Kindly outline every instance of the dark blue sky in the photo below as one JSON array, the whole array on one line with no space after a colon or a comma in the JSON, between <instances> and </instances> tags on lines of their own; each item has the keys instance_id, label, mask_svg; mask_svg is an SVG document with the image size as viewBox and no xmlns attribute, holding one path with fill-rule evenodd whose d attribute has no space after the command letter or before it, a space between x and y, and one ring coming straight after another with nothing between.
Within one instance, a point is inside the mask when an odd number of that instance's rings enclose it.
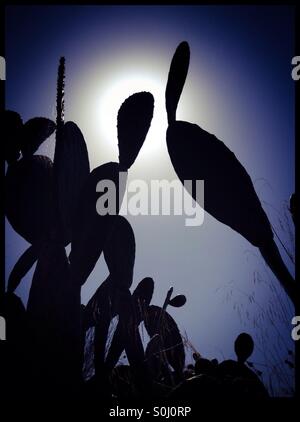
<instances>
[{"instance_id":1,"label":"dark blue sky","mask_svg":"<svg viewBox=\"0 0 300 422\"><path fill-rule=\"evenodd\" d=\"M88 6L9 6L6 10L6 58L7 62L6 107L18 111L25 120L38 115L55 118L56 73L59 56L65 55L67 65L66 94L66 117L79 125L86 139L92 168L109 160L117 161L117 140L113 138L115 123L110 111L117 112L117 105L137 89L152 90L156 101L152 127L130 176L147 180L165 178L170 180L176 177L169 160L165 145L165 128L164 91L170 62L177 45L183 40L189 41L191 51L190 69L178 109L178 118L196 123L217 136L233 151L247 169L268 215L284 241L290 244L288 233L279 226L278 213L282 216L284 202L294 190L294 83L291 78L291 60L294 55L294 7L270 6ZM255 337L257 346L253 360L270 368L265 372L266 380L271 372L270 366L286 356L287 348L291 348L289 320L294 311L280 290L280 296L288 315L282 323L277 315L275 330L269 319L260 317L261 309L267 310L270 302L280 309L268 285L278 283L265 267L256 249L238 235L206 214L203 226L193 229L185 227L182 217L128 217L136 234L137 252L133 288L144 276L152 276L157 284L153 302L161 305L169 285L174 285L176 293L185 293L188 301L184 308L170 310L195 347L206 357L233 358L233 342L239 331L248 331ZM6 253L6 277L27 244L7 224ZM108 272L102 258L81 293L84 304ZM26 302L30 285L30 274L17 291ZM42 153L53 154L53 140L49 140L41 149ZM249 304L247 297L253 290L259 305ZM253 284L256 271L261 274L262 282ZM256 328L254 320L261 319L261 328ZM292 373L287 372L286 379L291 380ZM222 293L224 287L228 295Z\"/></svg>"}]
</instances>

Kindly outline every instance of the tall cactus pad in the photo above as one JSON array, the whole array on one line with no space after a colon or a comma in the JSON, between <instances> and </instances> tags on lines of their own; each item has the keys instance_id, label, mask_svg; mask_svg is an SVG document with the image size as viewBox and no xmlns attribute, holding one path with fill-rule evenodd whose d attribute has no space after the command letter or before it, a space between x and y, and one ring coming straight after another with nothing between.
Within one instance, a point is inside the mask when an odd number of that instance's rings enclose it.
<instances>
[{"instance_id":1,"label":"tall cactus pad","mask_svg":"<svg viewBox=\"0 0 300 422\"><path fill-rule=\"evenodd\" d=\"M152 278L147 277L142 280L138 285L134 291L132 295L135 316L136 318L135 323L137 327L143 319L146 310L150 303L152 298L154 287L154 282ZM110 349L109 349L106 360L106 366L108 370L111 370L117 363L125 347L125 343L124 334L120 322L119 322L116 330L114 334Z\"/></svg>"},{"instance_id":2,"label":"tall cactus pad","mask_svg":"<svg viewBox=\"0 0 300 422\"><path fill-rule=\"evenodd\" d=\"M140 92L132 95L126 99L119 109L117 123L119 154L119 161L121 168L126 170L130 168L134 162L143 144L150 126L153 115L154 103L154 99L151 93L145 92Z\"/></svg>"},{"instance_id":3,"label":"tall cactus pad","mask_svg":"<svg viewBox=\"0 0 300 422\"><path fill-rule=\"evenodd\" d=\"M111 279L116 288L131 288L135 258L135 238L134 233L130 224L124 216L116 216L113 226L104 245L104 257L109 269Z\"/></svg>"},{"instance_id":4,"label":"tall cactus pad","mask_svg":"<svg viewBox=\"0 0 300 422\"><path fill-rule=\"evenodd\" d=\"M104 215L97 214L96 204L98 200L104 193L97 192L96 187L101 180L110 181L116 188L116 212L119 213L119 175L120 167L118 163L111 162L98 167L92 171L83 186L79 198L78 207L75 214L72 233L72 242L70 258L72 277L73 282L79 285L83 285L96 264L103 250L105 242L114 222L116 216L108 214Z\"/></svg>"},{"instance_id":5,"label":"tall cactus pad","mask_svg":"<svg viewBox=\"0 0 300 422\"><path fill-rule=\"evenodd\" d=\"M84 138L80 130L76 124L70 121L63 125L60 136L57 140L55 148L54 165L54 170L58 203L61 221L63 236L65 243L69 243L71 239L72 221L73 223L74 213L77 209L80 192L83 185L87 179L90 171L88 153Z\"/></svg>"},{"instance_id":6,"label":"tall cactus pad","mask_svg":"<svg viewBox=\"0 0 300 422\"><path fill-rule=\"evenodd\" d=\"M7 110L0 113L0 120L1 126L5 135L5 158L8 164L12 163L18 160L20 156L20 152L22 152L23 157L29 156L34 154L42 143L55 131L56 126L54 122L49 119L42 117L37 117L30 119L24 124L19 114L13 111Z\"/></svg>"}]
</instances>

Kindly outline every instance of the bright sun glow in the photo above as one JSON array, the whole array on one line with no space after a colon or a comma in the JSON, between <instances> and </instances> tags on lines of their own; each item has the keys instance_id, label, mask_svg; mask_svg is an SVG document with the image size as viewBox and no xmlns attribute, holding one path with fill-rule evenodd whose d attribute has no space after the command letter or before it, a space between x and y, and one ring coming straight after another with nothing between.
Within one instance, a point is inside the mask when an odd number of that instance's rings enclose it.
<instances>
[{"instance_id":1,"label":"bright sun glow","mask_svg":"<svg viewBox=\"0 0 300 422\"><path fill-rule=\"evenodd\" d=\"M96 124L93 129L98 132L107 148L112 148L112 142L117 142L117 113L122 103L131 95L137 92L146 91L150 92L154 97L154 112L152 122L144 144L142 148L144 154L156 155L164 142L167 125L167 119L164 101L164 94L165 88L163 84L156 80L146 75L133 75L114 79L108 84L109 88L100 95L96 102L94 110L97 114Z\"/></svg>"}]
</instances>

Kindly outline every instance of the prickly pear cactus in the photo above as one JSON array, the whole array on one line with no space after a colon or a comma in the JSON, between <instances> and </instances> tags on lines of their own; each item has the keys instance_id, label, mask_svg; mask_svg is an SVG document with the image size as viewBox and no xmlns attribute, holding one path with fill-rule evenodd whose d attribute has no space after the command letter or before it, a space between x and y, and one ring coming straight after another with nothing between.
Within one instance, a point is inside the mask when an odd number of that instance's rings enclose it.
<instances>
[{"instance_id":1,"label":"prickly pear cactus","mask_svg":"<svg viewBox=\"0 0 300 422\"><path fill-rule=\"evenodd\" d=\"M20 115L14 111L7 110L1 111L0 118L1 127L5 136L5 159L8 164L15 162L19 159L20 155L21 146L22 140L22 132L23 122Z\"/></svg>"},{"instance_id":2,"label":"prickly pear cactus","mask_svg":"<svg viewBox=\"0 0 300 422\"><path fill-rule=\"evenodd\" d=\"M143 144L149 129L153 115L154 103L154 99L151 93L147 92L140 92L134 94L127 98L121 106L118 113L118 121L117 126L118 132L119 162L122 169L126 170L130 168L134 162Z\"/></svg>"},{"instance_id":3,"label":"prickly pear cactus","mask_svg":"<svg viewBox=\"0 0 300 422\"><path fill-rule=\"evenodd\" d=\"M104 257L110 273L110 279L116 288L123 289L128 289L131 287L132 281L135 258L135 247L136 249L134 233L130 224L124 216L116 216L112 227L104 245Z\"/></svg>"},{"instance_id":4,"label":"prickly pear cactus","mask_svg":"<svg viewBox=\"0 0 300 422\"><path fill-rule=\"evenodd\" d=\"M172 317L160 307L154 305L150 305L144 318L145 326L150 337L152 337L157 334L160 335L162 347L166 354L167 360L177 373L181 373L184 367L185 357L184 347L181 335L178 326Z\"/></svg>"},{"instance_id":5,"label":"prickly pear cactus","mask_svg":"<svg viewBox=\"0 0 300 422\"><path fill-rule=\"evenodd\" d=\"M74 218L74 214L77 208L81 189L88 177L90 172L88 154L86 144L83 136L77 125L73 122L69 121L62 126L61 134L56 141L54 161L55 186L56 190L59 214L61 221L61 226L63 233L63 237L66 244L70 242L72 237L72 225Z\"/></svg>"},{"instance_id":6,"label":"prickly pear cactus","mask_svg":"<svg viewBox=\"0 0 300 422\"><path fill-rule=\"evenodd\" d=\"M54 239L57 233L56 228L55 218L54 193L53 166L52 161L47 157L38 155L34 155L20 160L10 165L8 168L6 176L6 215L14 230L31 244L41 241Z\"/></svg>"},{"instance_id":7,"label":"prickly pear cactus","mask_svg":"<svg viewBox=\"0 0 300 422\"><path fill-rule=\"evenodd\" d=\"M118 163L111 162L98 167L91 172L83 186L80 193L78 205L74 218L71 247L70 259L73 282L79 286L83 285L96 264L103 250L106 241L116 217L116 215L99 215L95 205L100 197L106 194L103 192L101 196L97 191L97 184L103 180L109 180L116 189L112 194L116 201L116 212L119 212L119 174L120 168Z\"/></svg>"}]
</instances>

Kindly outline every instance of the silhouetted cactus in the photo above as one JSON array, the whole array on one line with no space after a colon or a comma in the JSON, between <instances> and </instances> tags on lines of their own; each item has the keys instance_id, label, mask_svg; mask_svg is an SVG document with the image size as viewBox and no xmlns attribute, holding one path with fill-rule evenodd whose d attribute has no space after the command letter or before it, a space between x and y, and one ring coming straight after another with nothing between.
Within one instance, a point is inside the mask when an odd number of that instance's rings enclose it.
<instances>
[{"instance_id":1,"label":"silhouetted cactus","mask_svg":"<svg viewBox=\"0 0 300 422\"><path fill-rule=\"evenodd\" d=\"M8 372L13 367L14 359L21 361L19 349L26 343L30 352L23 363L33 380L34 393L44 395L48 393L64 396L78 391L80 385L85 333L88 328L95 327L94 356L96 386L105 387L100 391L109 397L108 376L117 363L124 348L131 366L125 369L135 390L144 392L149 383L146 361L153 379L169 377L169 364L180 378L183 371L185 356L183 341L177 324L166 310L167 306L180 307L186 303L186 297L180 294L172 298L173 288L169 289L162 307L150 305L154 288L154 281L148 277L140 282L131 296L130 289L132 283L135 258L135 237L130 224L125 218L118 215L125 188L126 179L121 187L119 177L132 166L142 146L151 124L154 102L152 94L145 92L135 93L125 100L119 109L117 121L119 156L119 163L106 163L90 172L88 153L83 134L74 122L65 122L64 104L65 84L65 60L63 56L59 63L57 83L57 123L39 116L24 123L18 113L7 111L1 114L1 126L5 128L5 158L8 164L6 179L6 215L13 228L31 244L15 265L9 277L5 301L0 303L1 313L8 318ZM281 281L291 297L295 298L295 291L275 244L269 223L254 190L250 177L231 151L220 141L197 126L189 123L176 121L176 110L188 71L190 55L188 43L179 44L172 61L166 89L166 104L169 126L167 133L168 148L173 165L180 179L204 179L206 183L205 207L212 215L238 232L259 248L266 261ZM244 365L254 346L251 336L243 333L236 339L235 346L238 361L213 362L195 355L195 371L202 375L192 379L192 388L199 388L200 394L211 396L219 389L221 383L236 393L251 390L254 395L265 396L265 391L257 377ZM94 268L102 252L110 273L84 308L80 303L80 290ZM98 214L96 204L99 199L98 183L104 180L112 182L116 190L112 195L116 205L114 212L103 215ZM37 259L37 264L33 278L26 311L14 291ZM54 163L48 157L34 155L40 146L55 130L56 135ZM109 323L117 314L120 318L105 360ZM144 354L138 326L143 320L150 339ZM295 196L290 201L290 210L295 220ZM18 364L12 378L14 386L18 384ZM68 260L65 247L71 241L71 252ZM26 387L26 370L21 376ZM102 192L100 199L107 198L107 192Z\"/></svg>"},{"instance_id":2,"label":"silhouetted cactus","mask_svg":"<svg viewBox=\"0 0 300 422\"><path fill-rule=\"evenodd\" d=\"M23 122L19 114L13 111L7 110L0 112L0 119L1 127L5 136L5 153L4 157L8 164L10 164L18 160L20 156L21 147L22 139L22 134Z\"/></svg>"},{"instance_id":3,"label":"silhouetted cactus","mask_svg":"<svg viewBox=\"0 0 300 422\"><path fill-rule=\"evenodd\" d=\"M62 125L61 133L56 140L54 160L54 172L59 214L61 221L61 227L63 231L63 239L66 244L70 242L72 237L72 228L74 217L78 204L81 188L88 177L90 172L88 154L86 144L83 136L77 125L70 121Z\"/></svg>"},{"instance_id":4,"label":"silhouetted cactus","mask_svg":"<svg viewBox=\"0 0 300 422\"><path fill-rule=\"evenodd\" d=\"M59 61L57 80L57 85L56 106L56 111L57 115L56 118L56 122L58 131L59 133L62 128L64 123L64 104L65 82L65 57L61 57Z\"/></svg>"},{"instance_id":5,"label":"silhouetted cactus","mask_svg":"<svg viewBox=\"0 0 300 422\"><path fill-rule=\"evenodd\" d=\"M252 337L246 333L241 333L235 340L234 346L237 357L237 361L231 360L225 360L216 366L216 375L222 382L224 391L228 396L244 398L264 398L268 397L268 393L262 382L259 378L257 373L250 369L246 365L246 360L252 355L254 348L254 343Z\"/></svg>"},{"instance_id":6,"label":"silhouetted cactus","mask_svg":"<svg viewBox=\"0 0 300 422\"><path fill-rule=\"evenodd\" d=\"M10 274L8 279L7 290L8 293L13 293L16 289L23 278L34 264L37 259L37 248L34 246L30 246L21 256L17 262L14 266Z\"/></svg>"},{"instance_id":7,"label":"silhouetted cactus","mask_svg":"<svg viewBox=\"0 0 300 422\"><path fill-rule=\"evenodd\" d=\"M204 375L215 376L216 374L216 370L217 364L215 361L203 358L201 358L201 357L197 359L195 363L195 374L198 375Z\"/></svg>"},{"instance_id":8,"label":"silhouetted cactus","mask_svg":"<svg viewBox=\"0 0 300 422\"><path fill-rule=\"evenodd\" d=\"M183 89L188 71L190 59L190 53L189 46L187 42L182 42L177 48L171 62L166 89L165 95L166 105L168 120L169 125L176 121L176 112L178 103Z\"/></svg>"},{"instance_id":9,"label":"silhouetted cactus","mask_svg":"<svg viewBox=\"0 0 300 422\"><path fill-rule=\"evenodd\" d=\"M289 209L292 216L292 218L295 225L296 217L296 195L297 194L293 193L290 198Z\"/></svg>"},{"instance_id":10,"label":"silhouetted cactus","mask_svg":"<svg viewBox=\"0 0 300 422\"><path fill-rule=\"evenodd\" d=\"M31 286L27 307L27 311L30 324L32 343L32 348L31 352L34 371L32 375L36 378L37 385L45 385L48 391L55 388L55 394L62 395L65 389L72 391L78 388L80 380L78 327L73 323L77 305L75 295L71 284L69 264L64 245L48 242L40 246L38 253L38 259Z\"/></svg>"},{"instance_id":11,"label":"silhouetted cactus","mask_svg":"<svg viewBox=\"0 0 300 422\"><path fill-rule=\"evenodd\" d=\"M94 267L102 252L106 239L112 228L115 221L112 214L99 215L96 210L95 205L100 196L96 189L97 184L102 180L109 180L116 188L116 207L115 212L118 214L125 190L125 184L119 187L119 174L121 172L126 174L127 170L133 163L144 141L150 126L153 114L153 106L154 102L152 94L145 92L134 94L127 99L125 101L120 108L118 115L119 163L107 163L94 169L83 186L79 198L79 203L74 220L72 235L72 247L70 257L73 277L77 284L82 285L85 281Z\"/></svg>"},{"instance_id":12,"label":"silhouetted cactus","mask_svg":"<svg viewBox=\"0 0 300 422\"><path fill-rule=\"evenodd\" d=\"M252 337L247 333L243 333L239 334L235 341L234 345L235 353L236 353L238 362L244 363L251 355L253 353L254 347L254 343Z\"/></svg>"},{"instance_id":13,"label":"silhouetted cactus","mask_svg":"<svg viewBox=\"0 0 300 422\"><path fill-rule=\"evenodd\" d=\"M182 307L186 302L186 297L183 295L178 295L174 297L171 300L171 297L173 293L173 287L169 287L171 288L168 290L166 298L162 308L165 310L166 310L167 306L180 307Z\"/></svg>"},{"instance_id":14,"label":"silhouetted cactus","mask_svg":"<svg viewBox=\"0 0 300 422\"><path fill-rule=\"evenodd\" d=\"M152 337L156 334L159 334L161 340L162 350L165 352L167 360L177 373L182 373L185 361L185 354L184 347L181 335L177 325L173 318L163 309L154 305L150 305L147 310L144 320L145 326L150 337Z\"/></svg>"},{"instance_id":15,"label":"silhouetted cactus","mask_svg":"<svg viewBox=\"0 0 300 422\"><path fill-rule=\"evenodd\" d=\"M6 215L14 230L27 240L31 244L41 241L51 240L55 238L55 219L54 194L53 165L51 160L48 157L37 155L24 158L8 166L6 177Z\"/></svg>"},{"instance_id":16,"label":"silhouetted cactus","mask_svg":"<svg viewBox=\"0 0 300 422\"><path fill-rule=\"evenodd\" d=\"M154 282L152 278L149 277L143 278L137 286L132 295L134 303L136 304L136 311L138 315L138 320L142 321L142 319L147 308L149 306L152 299L153 294L154 290Z\"/></svg>"},{"instance_id":17,"label":"silhouetted cactus","mask_svg":"<svg viewBox=\"0 0 300 422\"><path fill-rule=\"evenodd\" d=\"M0 382L3 389L1 389L2 403L7 399L8 401L15 398L19 398L17 393L21 392L23 398L27 398L26 390L28 382L28 377L31 375L29 369L28 331L27 316L24 305L19 297L12 293L0 294L0 315L5 318L6 324L6 340L0 339L0 367L1 377Z\"/></svg>"},{"instance_id":18,"label":"silhouetted cactus","mask_svg":"<svg viewBox=\"0 0 300 422\"><path fill-rule=\"evenodd\" d=\"M56 126L52 121L46 118L41 117L37 117L29 120L24 124L22 132L22 136L21 151L23 157L27 157L33 155L38 149L43 142L55 132Z\"/></svg>"},{"instance_id":19,"label":"silhouetted cactus","mask_svg":"<svg viewBox=\"0 0 300 422\"><path fill-rule=\"evenodd\" d=\"M163 374L164 370L168 364L163 348L162 340L159 334L154 334L150 339L146 347L145 354L145 358L150 371L151 375L154 380L159 380Z\"/></svg>"},{"instance_id":20,"label":"silhouetted cactus","mask_svg":"<svg viewBox=\"0 0 300 422\"><path fill-rule=\"evenodd\" d=\"M182 42L177 48L171 63L166 90L166 103L169 125L167 131L167 145L172 164L179 178L183 183L187 180L205 180L205 199L204 204L199 203L208 212L218 220L235 230L255 246L259 248L264 259L283 286L291 300L295 302L300 293L299 287L291 276L282 259L274 240L271 226L253 186L250 176L236 157L224 143L211 134L202 129L197 125L182 121L176 121L176 109L184 84L188 70L190 53L188 42ZM199 200L196 195L195 188L189 192L195 200Z\"/></svg>"},{"instance_id":21,"label":"silhouetted cactus","mask_svg":"<svg viewBox=\"0 0 300 422\"><path fill-rule=\"evenodd\" d=\"M175 307L183 307L186 302L186 297L183 295L176 295L176 296L172 298L169 302L169 305Z\"/></svg>"},{"instance_id":22,"label":"silhouetted cactus","mask_svg":"<svg viewBox=\"0 0 300 422\"><path fill-rule=\"evenodd\" d=\"M54 172L58 211L59 211L61 235L67 245L71 240L72 226L74 218L74 213L77 207L81 189L88 176L90 171L88 153L84 138L78 126L73 122L64 122L64 105L65 83L65 58L61 57L58 68L57 89L57 116L56 123L57 127L54 160Z\"/></svg>"},{"instance_id":23,"label":"silhouetted cactus","mask_svg":"<svg viewBox=\"0 0 300 422\"><path fill-rule=\"evenodd\" d=\"M144 141L150 126L153 115L154 101L152 94L145 92L140 92L132 95L126 99L119 109L117 122L119 154L119 162L122 169L127 170L131 167L135 160Z\"/></svg>"},{"instance_id":24,"label":"silhouetted cactus","mask_svg":"<svg viewBox=\"0 0 300 422\"><path fill-rule=\"evenodd\" d=\"M33 155L39 147L55 130L56 126L54 122L46 118L40 117L33 118L29 120L24 124L19 114L13 111L7 110L1 112L1 126L5 134L5 159L9 165L17 161L22 153L23 158Z\"/></svg>"},{"instance_id":25,"label":"silhouetted cactus","mask_svg":"<svg viewBox=\"0 0 300 422\"><path fill-rule=\"evenodd\" d=\"M117 215L98 215L96 208L96 203L100 196L96 189L97 184L102 180L108 180L112 182L116 188L116 211L119 212L119 174L120 168L118 163L111 162L98 167L91 172L83 186L80 193L78 205L74 217L72 236L70 259L73 282L79 286L83 285L96 264L103 250L106 241Z\"/></svg>"}]
</instances>

